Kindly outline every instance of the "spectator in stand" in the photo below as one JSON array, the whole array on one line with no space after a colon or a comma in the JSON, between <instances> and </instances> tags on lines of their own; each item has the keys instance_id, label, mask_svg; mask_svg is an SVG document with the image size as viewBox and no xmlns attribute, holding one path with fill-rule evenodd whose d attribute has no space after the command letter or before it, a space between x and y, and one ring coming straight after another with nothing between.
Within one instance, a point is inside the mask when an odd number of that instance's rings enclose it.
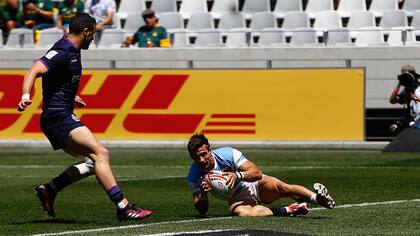
<instances>
[{"instance_id":1,"label":"spectator in stand","mask_svg":"<svg viewBox=\"0 0 420 236\"><path fill-rule=\"evenodd\" d=\"M166 29L158 24L158 19L155 15L155 12L151 9L147 9L143 11L142 16L146 25L140 27L136 33L132 36L128 37L126 41L122 43L122 47L128 47L131 45L138 43L138 47L158 47L167 48L171 47L170 41L168 38Z\"/></svg>"},{"instance_id":2,"label":"spectator in stand","mask_svg":"<svg viewBox=\"0 0 420 236\"><path fill-rule=\"evenodd\" d=\"M68 34L69 29L69 25L71 18L72 18L79 13L83 13L84 11L84 2L81 0L65 0L59 4L59 8L56 25L57 27L58 28L63 30L65 34Z\"/></svg>"},{"instance_id":3,"label":"spectator in stand","mask_svg":"<svg viewBox=\"0 0 420 236\"><path fill-rule=\"evenodd\" d=\"M87 0L85 3L85 12L90 14L96 21L96 31L99 32L103 30L105 28L114 28L115 26L113 23L113 15L116 11L116 4L115 0Z\"/></svg>"},{"instance_id":4,"label":"spectator in stand","mask_svg":"<svg viewBox=\"0 0 420 236\"><path fill-rule=\"evenodd\" d=\"M23 22L25 27L32 29L35 31L44 29L54 27L53 10L53 3L49 0L30 0L25 3L23 14Z\"/></svg>"},{"instance_id":5,"label":"spectator in stand","mask_svg":"<svg viewBox=\"0 0 420 236\"><path fill-rule=\"evenodd\" d=\"M2 32L6 33L12 29L20 26L20 24L22 13L20 9L19 8L19 1L17 0L3 0L2 4L0 6L0 28L4 31Z\"/></svg>"}]
</instances>

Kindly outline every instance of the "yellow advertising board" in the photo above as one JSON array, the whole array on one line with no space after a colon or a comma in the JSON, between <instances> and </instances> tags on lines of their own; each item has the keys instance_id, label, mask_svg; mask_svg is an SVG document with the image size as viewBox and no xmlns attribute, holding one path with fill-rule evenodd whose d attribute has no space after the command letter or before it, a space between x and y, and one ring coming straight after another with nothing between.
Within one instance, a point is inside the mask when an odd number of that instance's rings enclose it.
<instances>
[{"instance_id":1,"label":"yellow advertising board","mask_svg":"<svg viewBox=\"0 0 420 236\"><path fill-rule=\"evenodd\" d=\"M196 132L205 133L211 140L282 140L286 141L337 140L364 140L364 69L296 69L274 70L84 70L78 94L87 102L87 107L74 110L84 123L101 139L118 140L132 140L136 139L151 140L184 140ZM33 94L33 105L23 113L17 112L16 108L21 96L21 84L26 70L0 70L0 139L45 139L39 127L39 118L41 113L42 95L41 79L37 80Z\"/></svg>"}]
</instances>

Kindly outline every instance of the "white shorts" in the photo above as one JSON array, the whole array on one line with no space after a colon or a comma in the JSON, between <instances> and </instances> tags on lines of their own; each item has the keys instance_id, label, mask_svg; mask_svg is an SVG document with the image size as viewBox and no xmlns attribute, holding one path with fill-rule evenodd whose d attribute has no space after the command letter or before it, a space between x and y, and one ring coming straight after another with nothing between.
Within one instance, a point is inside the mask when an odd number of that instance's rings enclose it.
<instances>
[{"instance_id":1,"label":"white shorts","mask_svg":"<svg viewBox=\"0 0 420 236\"><path fill-rule=\"evenodd\" d=\"M236 202L240 201L249 200L255 201L256 204L261 204L260 198L259 195L258 185L259 181L251 182L247 182L241 181L238 185L233 196L229 201L229 205L231 205Z\"/></svg>"}]
</instances>

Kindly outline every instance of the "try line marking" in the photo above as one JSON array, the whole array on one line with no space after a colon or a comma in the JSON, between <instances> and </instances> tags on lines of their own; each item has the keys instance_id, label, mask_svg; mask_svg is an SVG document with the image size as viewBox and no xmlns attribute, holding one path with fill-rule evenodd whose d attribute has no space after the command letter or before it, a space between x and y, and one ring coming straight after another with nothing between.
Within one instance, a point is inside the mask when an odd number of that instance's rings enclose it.
<instances>
[{"instance_id":1,"label":"try line marking","mask_svg":"<svg viewBox=\"0 0 420 236\"><path fill-rule=\"evenodd\" d=\"M79 230L59 232L49 233L35 234L31 236L45 236L64 235L79 234L99 232L113 231L123 229L141 228L155 226L173 224L178 224L194 222L199 222L217 220L224 220L229 219L234 217L218 217L214 218L209 218L193 220L170 221L166 222L161 222L145 224L140 224L130 225L111 227L99 228L83 230ZM355 204L349 204L339 205L335 207L337 209L342 208L363 207L367 206L384 205L398 204L402 203L413 202L420 202L420 199L413 199L409 200L399 200L380 202L374 202ZM327 210L324 208L312 208L311 211Z\"/></svg>"}]
</instances>

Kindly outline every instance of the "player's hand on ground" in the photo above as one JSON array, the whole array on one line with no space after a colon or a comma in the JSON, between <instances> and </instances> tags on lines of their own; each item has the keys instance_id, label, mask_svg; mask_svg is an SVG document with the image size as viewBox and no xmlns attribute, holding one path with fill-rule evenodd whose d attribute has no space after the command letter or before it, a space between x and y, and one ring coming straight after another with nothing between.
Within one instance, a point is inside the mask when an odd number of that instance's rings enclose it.
<instances>
[{"instance_id":1,"label":"player's hand on ground","mask_svg":"<svg viewBox=\"0 0 420 236\"><path fill-rule=\"evenodd\" d=\"M18 105L17 111L18 110L20 112L26 111L25 110L29 105L31 105L32 101L28 98L22 98L22 99Z\"/></svg>"},{"instance_id":2,"label":"player's hand on ground","mask_svg":"<svg viewBox=\"0 0 420 236\"><path fill-rule=\"evenodd\" d=\"M75 99L75 103L78 108L84 108L82 107L86 106L86 104L80 97L76 95Z\"/></svg>"},{"instance_id":3,"label":"player's hand on ground","mask_svg":"<svg viewBox=\"0 0 420 236\"><path fill-rule=\"evenodd\" d=\"M226 183L229 187L229 188L233 188L237 178L236 174L233 172L226 172L222 175L224 175L228 177L228 179Z\"/></svg>"}]
</instances>

